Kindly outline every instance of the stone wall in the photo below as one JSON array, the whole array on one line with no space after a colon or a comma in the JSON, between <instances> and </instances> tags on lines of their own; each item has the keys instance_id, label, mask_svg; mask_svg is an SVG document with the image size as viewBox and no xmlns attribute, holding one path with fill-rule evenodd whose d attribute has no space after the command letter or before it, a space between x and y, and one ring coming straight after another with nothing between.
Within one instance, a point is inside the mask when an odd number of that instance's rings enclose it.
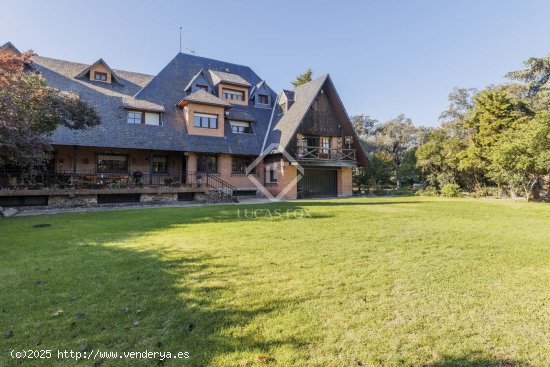
<instances>
[{"instance_id":1,"label":"stone wall","mask_svg":"<svg viewBox=\"0 0 550 367\"><path fill-rule=\"evenodd\" d=\"M97 195L83 195L71 196L67 195L61 196L49 196L48 201L48 206L53 207L59 208L78 207L89 207L97 204Z\"/></svg>"},{"instance_id":2,"label":"stone wall","mask_svg":"<svg viewBox=\"0 0 550 367\"><path fill-rule=\"evenodd\" d=\"M177 202L178 196L177 198L177 194L141 194L140 201L140 202L147 203L164 203Z\"/></svg>"}]
</instances>

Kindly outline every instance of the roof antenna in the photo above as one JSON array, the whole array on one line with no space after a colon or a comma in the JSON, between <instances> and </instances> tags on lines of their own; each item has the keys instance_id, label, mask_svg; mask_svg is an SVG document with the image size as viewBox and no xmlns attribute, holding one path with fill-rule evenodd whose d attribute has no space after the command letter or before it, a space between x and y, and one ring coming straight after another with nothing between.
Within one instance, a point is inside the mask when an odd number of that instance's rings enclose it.
<instances>
[{"instance_id":1,"label":"roof antenna","mask_svg":"<svg viewBox=\"0 0 550 367\"><path fill-rule=\"evenodd\" d=\"M193 54L194 56L195 52L195 51L191 49L186 47L186 51L187 50Z\"/></svg>"},{"instance_id":2,"label":"roof antenna","mask_svg":"<svg viewBox=\"0 0 550 367\"><path fill-rule=\"evenodd\" d=\"M182 50L182 28L180 25L179 30L179 51L181 54Z\"/></svg>"}]
</instances>

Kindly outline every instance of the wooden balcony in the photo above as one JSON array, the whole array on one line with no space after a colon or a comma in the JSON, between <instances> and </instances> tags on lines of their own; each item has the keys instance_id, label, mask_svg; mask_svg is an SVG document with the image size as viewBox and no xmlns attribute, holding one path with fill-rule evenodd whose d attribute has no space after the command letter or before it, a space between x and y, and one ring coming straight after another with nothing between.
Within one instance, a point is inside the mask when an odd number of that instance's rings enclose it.
<instances>
[{"instance_id":1,"label":"wooden balcony","mask_svg":"<svg viewBox=\"0 0 550 367\"><path fill-rule=\"evenodd\" d=\"M352 166L356 165L356 149L330 148L323 148L315 146L297 146L292 149L293 156L302 164L309 165L328 165L333 164L337 166Z\"/></svg>"}]
</instances>

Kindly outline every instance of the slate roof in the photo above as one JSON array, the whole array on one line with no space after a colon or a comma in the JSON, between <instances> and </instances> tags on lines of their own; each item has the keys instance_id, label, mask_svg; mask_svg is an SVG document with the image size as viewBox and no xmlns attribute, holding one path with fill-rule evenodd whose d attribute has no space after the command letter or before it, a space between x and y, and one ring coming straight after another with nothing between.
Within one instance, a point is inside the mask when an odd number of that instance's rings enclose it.
<instances>
[{"instance_id":1,"label":"slate roof","mask_svg":"<svg viewBox=\"0 0 550 367\"><path fill-rule=\"evenodd\" d=\"M0 51L9 50L7 49L12 49L17 55L21 55L21 53L12 43L8 41L9 42L7 42L1 46L0 47Z\"/></svg>"},{"instance_id":2,"label":"slate roof","mask_svg":"<svg viewBox=\"0 0 550 367\"><path fill-rule=\"evenodd\" d=\"M119 83L108 83L92 81L87 78L75 78L87 70L90 65L38 56L32 58L34 69L45 77L47 84L62 91L75 94L95 107L102 121L97 127L76 131L59 126L50 136L51 144L119 148L237 154L242 155L260 155L264 143L279 142L284 146L288 144L319 90L329 82L334 92L340 116L349 120L328 75L323 76L287 92L294 97L295 102L284 115L275 102L273 108L257 108L251 100L248 105L232 105L205 91L201 90L186 96L186 87L201 71L208 70L210 75L218 75L227 79L230 74L232 80L258 86L262 85L262 80L250 67L187 54L179 53L155 76L114 69ZM217 103L226 106L225 137L215 137L187 134L183 109L176 105L183 100L207 104ZM127 110L131 108L162 112L162 126L127 124ZM253 134L233 134L228 119L254 122ZM272 102L276 100L276 94L268 87Z\"/></svg>"},{"instance_id":3,"label":"slate roof","mask_svg":"<svg viewBox=\"0 0 550 367\"><path fill-rule=\"evenodd\" d=\"M290 100L294 101L295 97L295 95L294 91L287 90L283 89L282 92L286 96L288 100Z\"/></svg>"},{"instance_id":4,"label":"slate roof","mask_svg":"<svg viewBox=\"0 0 550 367\"><path fill-rule=\"evenodd\" d=\"M191 102L195 103L213 105L226 107L230 107L232 105L204 90L199 90L191 94L182 99L180 103L184 102Z\"/></svg>"},{"instance_id":5,"label":"slate roof","mask_svg":"<svg viewBox=\"0 0 550 367\"><path fill-rule=\"evenodd\" d=\"M239 75L227 72L215 70L210 70L211 77L215 85L221 82L249 87L253 86L249 82Z\"/></svg>"},{"instance_id":6,"label":"slate roof","mask_svg":"<svg viewBox=\"0 0 550 367\"><path fill-rule=\"evenodd\" d=\"M256 121L253 115L249 112L242 110L234 109L230 109L226 111L226 117L231 120L245 121L252 122Z\"/></svg>"}]
</instances>

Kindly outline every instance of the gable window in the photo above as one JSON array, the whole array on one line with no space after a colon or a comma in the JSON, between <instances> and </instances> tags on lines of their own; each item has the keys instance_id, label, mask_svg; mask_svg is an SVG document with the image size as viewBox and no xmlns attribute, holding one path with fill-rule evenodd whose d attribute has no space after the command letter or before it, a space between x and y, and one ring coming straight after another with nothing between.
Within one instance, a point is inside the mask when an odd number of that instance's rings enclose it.
<instances>
[{"instance_id":1,"label":"gable window","mask_svg":"<svg viewBox=\"0 0 550 367\"><path fill-rule=\"evenodd\" d=\"M132 124L141 124L142 122L142 112L134 111L128 111L127 119L127 123Z\"/></svg>"},{"instance_id":2,"label":"gable window","mask_svg":"<svg viewBox=\"0 0 550 367\"><path fill-rule=\"evenodd\" d=\"M114 154L97 154L97 162L96 164L97 172L102 173L124 173L128 172L128 158L126 155Z\"/></svg>"},{"instance_id":3,"label":"gable window","mask_svg":"<svg viewBox=\"0 0 550 367\"><path fill-rule=\"evenodd\" d=\"M268 99L268 95L260 94L258 94L258 103L263 104L269 104Z\"/></svg>"},{"instance_id":4,"label":"gable window","mask_svg":"<svg viewBox=\"0 0 550 367\"><path fill-rule=\"evenodd\" d=\"M99 81L107 81L107 73L94 71L94 80Z\"/></svg>"},{"instance_id":5,"label":"gable window","mask_svg":"<svg viewBox=\"0 0 550 367\"><path fill-rule=\"evenodd\" d=\"M208 173L217 173L218 169L218 157L214 155L197 155L197 172Z\"/></svg>"},{"instance_id":6,"label":"gable window","mask_svg":"<svg viewBox=\"0 0 550 367\"><path fill-rule=\"evenodd\" d=\"M217 129L218 125L218 116L216 115L212 115L197 113L195 113L193 119L193 123L194 127L200 128L204 128Z\"/></svg>"},{"instance_id":7,"label":"gable window","mask_svg":"<svg viewBox=\"0 0 550 367\"><path fill-rule=\"evenodd\" d=\"M152 164L153 172L156 173L167 173L168 171L168 160L167 156L153 156L152 160Z\"/></svg>"},{"instance_id":8,"label":"gable window","mask_svg":"<svg viewBox=\"0 0 550 367\"><path fill-rule=\"evenodd\" d=\"M145 115L144 123L147 125L151 125L160 126L160 113L156 113L146 112Z\"/></svg>"},{"instance_id":9,"label":"gable window","mask_svg":"<svg viewBox=\"0 0 550 367\"><path fill-rule=\"evenodd\" d=\"M196 86L197 90L201 90L208 91L208 86L204 85L199 85L197 84Z\"/></svg>"},{"instance_id":10,"label":"gable window","mask_svg":"<svg viewBox=\"0 0 550 367\"><path fill-rule=\"evenodd\" d=\"M246 174L247 172L247 168L253 161L253 159L248 157L233 157L232 160L232 174ZM256 168L254 167L250 172L250 174L255 174L256 172Z\"/></svg>"},{"instance_id":11,"label":"gable window","mask_svg":"<svg viewBox=\"0 0 550 367\"><path fill-rule=\"evenodd\" d=\"M230 121L231 128L233 133L240 133L249 134L253 133L250 122L236 121Z\"/></svg>"},{"instance_id":12,"label":"gable window","mask_svg":"<svg viewBox=\"0 0 550 367\"><path fill-rule=\"evenodd\" d=\"M222 94L224 99L240 101L244 101L244 91L240 91L228 89L223 88L225 89L222 89Z\"/></svg>"}]
</instances>

